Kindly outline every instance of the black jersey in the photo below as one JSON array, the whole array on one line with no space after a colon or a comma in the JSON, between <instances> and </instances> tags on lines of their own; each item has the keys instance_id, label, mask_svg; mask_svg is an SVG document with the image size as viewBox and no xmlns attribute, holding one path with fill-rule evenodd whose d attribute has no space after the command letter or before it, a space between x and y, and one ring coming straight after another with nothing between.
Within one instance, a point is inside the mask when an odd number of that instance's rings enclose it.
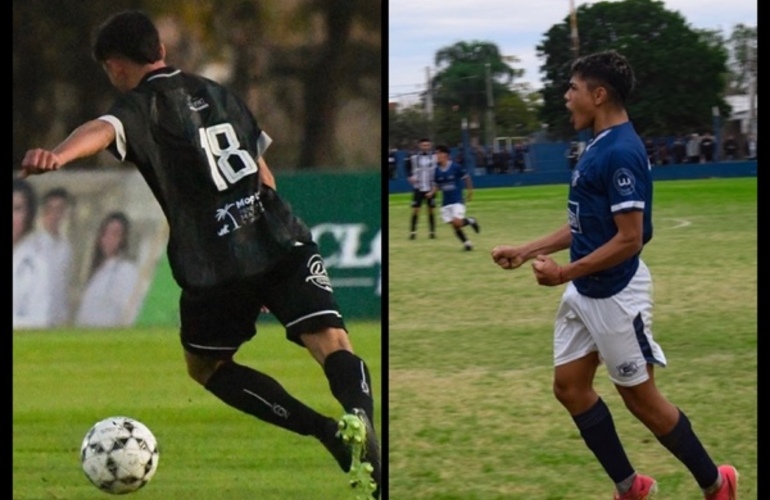
<instances>
[{"instance_id":1,"label":"black jersey","mask_svg":"<svg viewBox=\"0 0 770 500\"><path fill-rule=\"evenodd\" d=\"M100 118L114 124L117 140L108 148L118 159L135 163L161 206L169 225L168 255L174 278L182 288L219 285L264 272L274 266L292 246L311 241L310 231L291 211L272 189L260 185L257 160L272 141L259 127L255 119L243 102L227 88L211 80L170 67L165 67L147 74L136 88L118 98L108 113Z\"/></svg>"}]
</instances>

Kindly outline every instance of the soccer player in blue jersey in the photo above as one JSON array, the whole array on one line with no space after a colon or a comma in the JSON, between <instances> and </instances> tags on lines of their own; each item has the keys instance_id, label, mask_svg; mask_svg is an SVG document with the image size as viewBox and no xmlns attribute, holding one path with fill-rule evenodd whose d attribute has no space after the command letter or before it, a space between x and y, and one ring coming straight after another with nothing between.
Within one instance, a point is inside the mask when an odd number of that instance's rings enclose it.
<instances>
[{"instance_id":1,"label":"soccer player in blue jersey","mask_svg":"<svg viewBox=\"0 0 770 500\"><path fill-rule=\"evenodd\" d=\"M517 246L496 246L491 253L494 262L504 269L515 269L530 259L538 283L547 286L567 284L557 312L554 336L554 393L559 402L567 409L585 442L614 483L616 500L648 500L657 490L656 480L635 471L624 451L608 408L593 387L593 378L602 361L626 406L691 473L708 500L735 500L737 496L737 470L729 465L716 466L702 445L684 412L661 395L654 381L654 365L666 366L666 357L652 336L651 325L652 304L650 271L640 257L643 247L652 237L651 213L653 188L649 163L642 140L637 135L627 113L625 102L635 83L634 73L627 60L615 51L605 51L582 57L573 63L568 89L564 96L575 130L590 129L594 135L573 171L567 206L568 222L549 235ZM561 266L548 255L569 248L571 262Z\"/></svg>"},{"instance_id":2,"label":"soccer player in blue jersey","mask_svg":"<svg viewBox=\"0 0 770 500\"><path fill-rule=\"evenodd\" d=\"M168 253L173 276L180 288L180 339L189 376L221 401L260 420L298 434L317 438L346 472L350 472L358 499L379 499L381 468L379 446L374 429L372 382L367 365L354 351L318 247L309 229L279 196L274 178L263 156L271 142L243 101L224 85L165 64L165 49L150 18L140 11L124 11L111 16L97 31L92 53L120 94L107 113L80 126L52 150L37 148L27 151L22 163L21 177L55 171L74 160L108 150L120 160L134 163L159 203L170 226ZM263 309L268 309L285 328L287 339L306 349L322 368L332 394L347 413L338 422L298 401L272 376L235 361L239 348L257 334L255 323Z\"/></svg>"},{"instance_id":3,"label":"soccer player in blue jersey","mask_svg":"<svg viewBox=\"0 0 770 500\"><path fill-rule=\"evenodd\" d=\"M472 243L463 232L462 228L469 225L478 233L480 228L476 219L472 217L466 217L466 208L463 196L463 184L467 190L467 200L470 201L472 197L472 181L465 168L461 164L451 161L449 148L444 145L439 145L435 148L437 157L437 165L434 176L432 189L429 196L433 197L440 190L442 194L441 216L443 221L452 225L455 234L462 243L465 250L469 252L473 248Z\"/></svg>"}]
</instances>

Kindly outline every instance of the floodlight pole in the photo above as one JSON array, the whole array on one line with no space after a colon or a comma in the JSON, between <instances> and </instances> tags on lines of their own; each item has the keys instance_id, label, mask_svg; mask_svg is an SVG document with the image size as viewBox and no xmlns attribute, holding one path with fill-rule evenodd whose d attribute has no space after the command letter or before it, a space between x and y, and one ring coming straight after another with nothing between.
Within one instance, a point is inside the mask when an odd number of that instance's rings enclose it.
<instances>
[{"instance_id":1,"label":"floodlight pole","mask_svg":"<svg viewBox=\"0 0 770 500\"><path fill-rule=\"evenodd\" d=\"M579 42L577 22L577 16L575 7L574 0L570 0L570 17L571 39L571 47L573 55L575 59L579 56Z\"/></svg>"}]
</instances>

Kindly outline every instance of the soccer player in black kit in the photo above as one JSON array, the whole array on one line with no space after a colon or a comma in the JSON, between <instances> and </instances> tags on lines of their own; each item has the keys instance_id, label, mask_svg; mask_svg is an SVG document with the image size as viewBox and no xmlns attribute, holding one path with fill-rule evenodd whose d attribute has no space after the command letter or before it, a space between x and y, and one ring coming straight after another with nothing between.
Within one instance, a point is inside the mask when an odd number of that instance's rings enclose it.
<instances>
[{"instance_id":1,"label":"soccer player in black kit","mask_svg":"<svg viewBox=\"0 0 770 500\"><path fill-rule=\"evenodd\" d=\"M372 422L374 407L370 375L365 361L355 355L321 256L307 226L292 213L276 192L275 180L262 156L271 141L242 101L228 89L208 79L166 65L164 48L151 18L139 11L123 11L107 19L96 32L92 53L121 94L107 113L78 127L53 150L30 149L23 159L20 177L54 171L78 158L89 157L107 149L120 160L135 164L163 209L170 229L167 251L174 278L180 287L181 340L189 376L225 403L262 420L298 434L316 437L350 476L358 498L379 498L381 467L380 450ZM323 368L332 393L346 411L340 420L320 414L293 397L273 377L233 361L238 348L256 335L255 321L265 307L284 325L288 339L306 348Z\"/></svg>"}]
</instances>

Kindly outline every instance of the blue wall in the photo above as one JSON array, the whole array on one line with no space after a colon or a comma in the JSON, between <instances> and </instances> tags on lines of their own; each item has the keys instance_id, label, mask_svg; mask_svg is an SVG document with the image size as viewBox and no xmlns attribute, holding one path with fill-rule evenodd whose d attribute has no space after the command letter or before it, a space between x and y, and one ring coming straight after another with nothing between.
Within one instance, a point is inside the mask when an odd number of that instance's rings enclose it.
<instances>
[{"instance_id":1,"label":"blue wall","mask_svg":"<svg viewBox=\"0 0 770 500\"><path fill-rule=\"evenodd\" d=\"M543 146L556 146L552 144L543 144L537 149L533 148L533 153L541 160L536 162L534 171L521 173L497 174L486 175L477 171L473 177L473 184L476 188L521 186L545 184L565 184L569 183L571 175L564 157L559 160L553 157L553 148L539 148ZM749 177L757 175L757 160L690 165L686 164L658 166L653 167L653 180L693 179L717 177ZM413 189L401 173L401 178L389 181L389 193L409 192Z\"/></svg>"}]
</instances>

